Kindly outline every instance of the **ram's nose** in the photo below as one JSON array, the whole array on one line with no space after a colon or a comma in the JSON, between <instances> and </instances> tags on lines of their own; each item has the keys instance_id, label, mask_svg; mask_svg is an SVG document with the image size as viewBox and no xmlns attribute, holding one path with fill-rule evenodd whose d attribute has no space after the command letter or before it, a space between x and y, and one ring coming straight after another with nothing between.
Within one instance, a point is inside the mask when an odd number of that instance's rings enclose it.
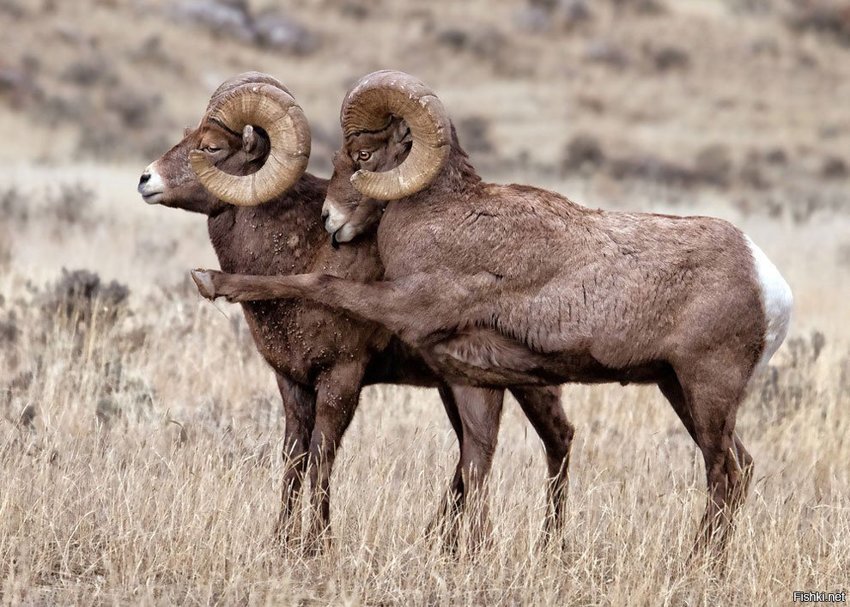
<instances>
[{"instance_id":1,"label":"ram's nose","mask_svg":"<svg viewBox=\"0 0 850 607\"><path fill-rule=\"evenodd\" d=\"M139 180L139 183L137 189L141 194L142 192L143 186L150 180L151 176L150 170L146 169L142 174Z\"/></svg>"},{"instance_id":2,"label":"ram's nose","mask_svg":"<svg viewBox=\"0 0 850 607\"><path fill-rule=\"evenodd\" d=\"M140 178L138 183L137 190L142 196L144 201L149 204L157 204L162 201L165 188L163 182L156 169L155 165L151 165L145 169Z\"/></svg>"}]
</instances>

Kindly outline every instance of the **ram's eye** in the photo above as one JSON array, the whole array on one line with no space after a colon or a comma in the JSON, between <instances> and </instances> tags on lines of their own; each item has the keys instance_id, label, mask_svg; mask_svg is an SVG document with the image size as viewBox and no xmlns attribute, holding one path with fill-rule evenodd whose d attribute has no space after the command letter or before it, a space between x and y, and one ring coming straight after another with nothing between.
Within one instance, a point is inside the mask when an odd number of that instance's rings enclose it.
<instances>
[{"instance_id":1,"label":"ram's eye","mask_svg":"<svg viewBox=\"0 0 850 607\"><path fill-rule=\"evenodd\" d=\"M364 150L360 150L358 153L358 159L362 162L364 162L370 159L372 155L371 151Z\"/></svg>"},{"instance_id":2,"label":"ram's eye","mask_svg":"<svg viewBox=\"0 0 850 607\"><path fill-rule=\"evenodd\" d=\"M213 145L207 145L200 148L204 151L210 153L214 153L220 151L221 148Z\"/></svg>"}]
</instances>

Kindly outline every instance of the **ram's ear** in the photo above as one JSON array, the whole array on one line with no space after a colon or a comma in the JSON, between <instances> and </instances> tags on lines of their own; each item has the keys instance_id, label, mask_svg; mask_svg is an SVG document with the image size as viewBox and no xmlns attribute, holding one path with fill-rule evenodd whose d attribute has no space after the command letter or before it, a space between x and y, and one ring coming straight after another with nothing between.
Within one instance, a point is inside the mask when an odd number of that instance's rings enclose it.
<instances>
[{"instance_id":1,"label":"ram's ear","mask_svg":"<svg viewBox=\"0 0 850 607\"><path fill-rule=\"evenodd\" d=\"M412 145L412 135L410 129L405 121L399 120L395 133L394 138L396 142L403 144L407 144Z\"/></svg>"},{"instance_id":2,"label":"ram's ear","mask_svg":"<svg viewBox=\"0 0 850 607\"><path fill-rule=\"evenodd\" d=\"M396 150L394 154L396 162L401 164L407 156L413 144L412 135L410 129L405 121L399 119L391 138L393 148Z\"/></svg>"},{"instance_id":3,"label":"ram's ear","mask_svg":"<svg viewBox=\"0 0 850 607\"><path fill-rule=\"evenodd\" d=\"M243 151L250 156L252 156L258 148L260 143L259 138L252 125L245 125L242 134L242 141Z\"/></svg>"},{"instance_id":4,"label":"ram's ear","mask_svg":"<svg viewBox=\"0 0 850 607\"><path fill-rule=\"evenodd\" d=\"M250 161L262 159L268 152L270 148L269 140L264 135L262 129L258 130L251 125L247 125L243 128L242 139L242 144L243 150Z\"/></svg>"}]
</instances>

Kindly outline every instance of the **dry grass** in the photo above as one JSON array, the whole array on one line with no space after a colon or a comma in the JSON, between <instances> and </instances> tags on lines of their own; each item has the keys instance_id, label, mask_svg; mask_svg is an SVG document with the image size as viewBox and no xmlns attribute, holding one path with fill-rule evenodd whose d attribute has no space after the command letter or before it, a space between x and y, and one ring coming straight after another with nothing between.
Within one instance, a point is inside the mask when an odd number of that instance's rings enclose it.
<instances>
[{"instance_id":1,"label":"dry grass","mask_svg":"<svg viewBox=\"0 0 850 607\"><path fill-rule=\"evenodd\" d=\"M805 345L796 369L779 375L778 396L771 403L752 398L740 419L740 430L758 463L757 482L739 523L726 578L703 570L681 572L703 498L701 465L683 430L652 389L567 388L567 406L578 427L564 551L536 546L543 511L542 452L513 406L506 417L493 482L494 542L477 557L449 558L423 539L423 530L449 474L455 447L433 393L389 388L368 390L336 470L334 501L335 546L314 560L277 552L269 536L276 511L282 422L266 368L243 347L237 347L209 308L186 302L149 321L141 344L126 316L113 327L98 326L98 318L77 327L44 311L22 313L17 349L30 365L49 352L49 360L30 387L16 391L5 411L0 462L4 484L0 513L0 574L5 602L76 604L140 602L157 603L350 603L759 604L786 603L793 589L843 587L850 564L849 428L840 396L850 390L850 363L828 344L815 362ZM15 423L23 404L35 405L36 418ZM846 371L840 385L832 370L841 363Z\"/></svg>"},{"instance_id":2,"label":"dry grass","mask_svg":"<svg viewBox=\"0 0 850 607\"><path fill-rule=\"evenodd\" d=\"M757 464L755 486L741 515L725 578L703 569L682 571L704 500L702 462L679 422L653 388L567 386L564 405L577 427L564 549L537 544L545 505L543 449L514 404L506 408L490 498L494 528L491 544L477 557L464 553L453 559L423 537L454 464L456 444L434 392L388 387L367 389L335 470L333 502L334 545L325 555L308 559L278 550L270 538L277 507L283 420L272 377L245 334L238 308L224 305L219 310L199 300L178 278L207 248L201 220L178 212L144 207L129 194L107 196L124 171L97 176L82 167L41 177L52 184L81 180L96 194L86 217L72 224L31 220L14 231L12 264L0 279L0 326L7 326L0 369L0 477L0 592L6 604L220 603L413 604L773 604L790 602L791 590L844 588L850 568L850 427L846 414L850 372L845 339L838 330L814 337L809 326L840 326L843 314L839 299L811 296L819 282L780 247L786 229L769 223L756 226L757 239L785 265L800 296L795 334L777 356L776 372L759 383L740 414L739 429ZM57 303L58 264L79 261L133 287L130 299L113 320L96 304L69 318ZM803 258L841 241L842 225L795 236ZM147 225L157 226L158 242L181 241L177 248L152 249ZM26 202L37 210L51 197L34 188ZM136 255L95 255L83 243L113 251L134 250ZM45 233L54 238L50 246L35 246ZM845 270L832 264L826 273L837 278ZM19 189L38 180L24 172Z\"/></svg>"}]
</instances>

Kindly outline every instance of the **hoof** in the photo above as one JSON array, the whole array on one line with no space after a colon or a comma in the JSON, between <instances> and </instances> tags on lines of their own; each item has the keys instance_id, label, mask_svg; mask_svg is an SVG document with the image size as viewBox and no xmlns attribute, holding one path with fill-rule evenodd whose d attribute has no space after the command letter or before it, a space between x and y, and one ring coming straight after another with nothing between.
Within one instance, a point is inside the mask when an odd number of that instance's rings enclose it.
<instances>
[{"instance_id":1,"label":"hoof","mask_svg":"<svg viewBox=\"0 0 850 607\"><path fill-rule=\"evenodd\" d=\"M211 301L215 299L215 289L212 278L211 272L199 269L191 270L191 276L197 287L200 294L205 298Z\"/></svg>"}]
</instances>

